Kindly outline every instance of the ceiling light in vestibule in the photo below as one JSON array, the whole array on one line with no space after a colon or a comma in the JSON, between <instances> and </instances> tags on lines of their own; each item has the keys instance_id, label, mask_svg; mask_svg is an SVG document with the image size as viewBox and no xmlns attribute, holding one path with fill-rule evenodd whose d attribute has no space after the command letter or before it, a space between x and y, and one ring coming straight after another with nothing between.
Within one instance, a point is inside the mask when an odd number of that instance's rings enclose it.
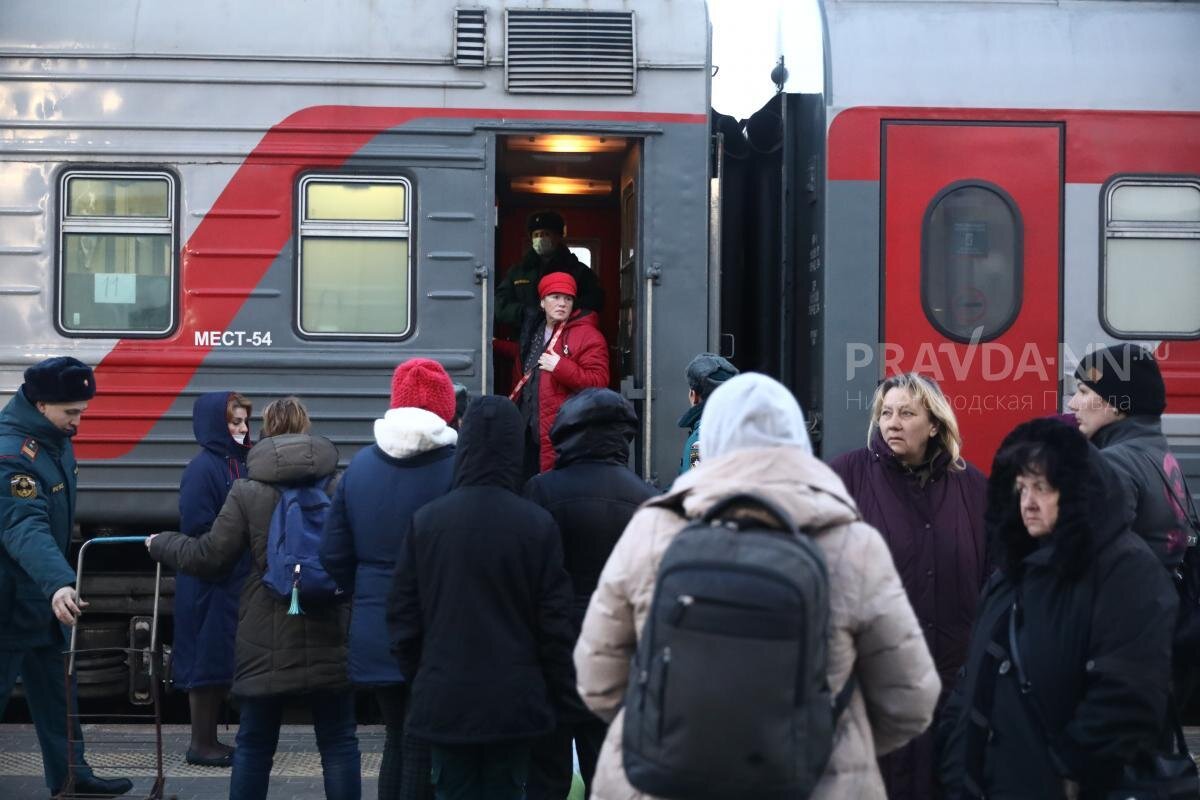
<instances>
[{"instance_id":1,"label":"ceiling light in vestibule","mask_svg":"<svg viewBox=\"0 0 1200 800\"><path fill-rule=\"evenodd\" d=\"M508 150L557 153L585 153L622 152L627 144L624 138L615 137L558 134L512 136L507 139Z\"/></svg>"},{"instance_id":2,"label":"ceiling light in vestibule","mask_svg":"<svg viewBox=\"0 0 1200 800\"><path fill-rule=\"evenodd\" d=\"M551 176L523 176L512 178L510 182L511 189L515 192L523 193L569 195L603 195L610 194L612 190L612 182L608 180Z\"/></svg>"}]
</instances>

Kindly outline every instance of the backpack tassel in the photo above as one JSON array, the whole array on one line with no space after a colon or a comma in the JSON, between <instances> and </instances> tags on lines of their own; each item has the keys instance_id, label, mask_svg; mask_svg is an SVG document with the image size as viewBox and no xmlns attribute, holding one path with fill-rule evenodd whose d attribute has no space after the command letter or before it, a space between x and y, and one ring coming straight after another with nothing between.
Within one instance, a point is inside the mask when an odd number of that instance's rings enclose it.
<instances>
[{"instance_id":1,"label":"backpack tassel","mask_svg":"<svg viewBox=\"0 0 1200 800\"><path fill-rule=\"evenodd\" d=\"M291 593L291 602L287 614L290 615L303 615L304 613L301 608L299 599L300 566L298 563L295 567L293 583Z\"/></svg>"}]
</instances>

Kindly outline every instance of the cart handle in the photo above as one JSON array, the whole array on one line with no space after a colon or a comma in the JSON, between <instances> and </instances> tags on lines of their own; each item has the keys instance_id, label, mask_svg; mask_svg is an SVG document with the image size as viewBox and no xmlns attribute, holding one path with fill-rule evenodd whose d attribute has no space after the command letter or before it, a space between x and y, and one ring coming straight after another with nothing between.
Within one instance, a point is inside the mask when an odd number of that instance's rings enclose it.
<instances>
[{"instance_id":1,"label":"cart handle","mask_svg":"<svg viewBox=\"0 0 1200 800\"><path fill-rule=\"evenodd\" d=\"M82 600L83 569L85 552L94 544L143 544L148 536L113 536L111 537L95 537L82 543L77 557L75 590L78 598ZM162 567L161 563L156 563L153 606L151 626L151 654L157 651L157 636ZM74 674L76 646L78 631L78 620L76 624L71 626L67 672L68 677Z\"/></svg>"}]
</instances>

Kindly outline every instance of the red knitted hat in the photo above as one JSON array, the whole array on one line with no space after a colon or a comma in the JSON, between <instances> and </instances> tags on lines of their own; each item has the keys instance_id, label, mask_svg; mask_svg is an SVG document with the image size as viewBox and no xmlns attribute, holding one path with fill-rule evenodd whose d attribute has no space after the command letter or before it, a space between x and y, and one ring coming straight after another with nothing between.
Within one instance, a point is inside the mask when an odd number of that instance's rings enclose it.
<instances>
[{"instance_id":1,"label":"red knitted hat","mask_svg":"<svg viewBox=\"0 0 1200 800\"><path fill-rule=\"evenodd\" d=\"M395 367L392 379L390 408L411 407L421 408L437 415L448 423L454 420L456 408L455 390L450 378L444 368L436 361L424 358L413 358Z\"/></svg>"},{"instance_id":2,"label":"red knitted hat","mask_svg":"<svg viewBox=\"0 0 1200 800\"><path fill-rule=\"evenodd\" d=\"M569 295L573 297L577 296L577 286L575 280L569 273L561 272L553 272L543 276L538 285L539 300L550 294L556 293Z\"/></svg>"}]
</instances>

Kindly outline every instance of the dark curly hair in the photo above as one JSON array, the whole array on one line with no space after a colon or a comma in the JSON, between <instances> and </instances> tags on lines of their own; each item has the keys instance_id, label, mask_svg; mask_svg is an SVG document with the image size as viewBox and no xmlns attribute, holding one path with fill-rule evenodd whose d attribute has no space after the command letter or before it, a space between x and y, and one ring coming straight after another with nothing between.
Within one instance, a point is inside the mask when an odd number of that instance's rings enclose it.
<instances>
[{"instance_id":1,"label":"dark curly hair","mask_svg":"<svg viewBox=\"0 0 1200 800\"><path fill-rule=\"evenodd\" d=\"M985 519L992 561L1014 579L1020 578L1023 559L1039 546L1027 531L1021 517L1019 498L1014 489L1017 475L1037 474L1059 491L1058 518L1052 533L1055 550L1052 563L1064 576L1073 577L1081 573L1092 557L1092 526L1088 512L1104 507L1105 480L1098 474L1087 440L1077 429L1057 419L1045 418L1022 423L1005 437L994 459L988 485L988 502Z\"/></svg>"}]
</instances>

